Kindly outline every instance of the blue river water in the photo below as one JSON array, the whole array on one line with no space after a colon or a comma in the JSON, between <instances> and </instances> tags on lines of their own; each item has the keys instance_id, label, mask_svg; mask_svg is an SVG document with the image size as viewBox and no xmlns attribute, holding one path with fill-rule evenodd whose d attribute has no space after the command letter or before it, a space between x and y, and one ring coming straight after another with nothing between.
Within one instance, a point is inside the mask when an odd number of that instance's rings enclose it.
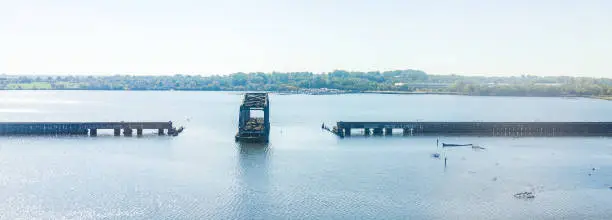
<instances>
[{"instance_id":1,"label":"blue river water","mask_svg":"<svg viewBox=\"0 0 612 220\"><path fill-rule=\"evenodd\" d=\"M477 144L487 149L478 151L469 147L437 148L436 137L355 137L340 139L320 129L322 122L331 125L337 121L612 121L612 102L592 99L542 98L356 94L321 96L271 94L271 135L269 144L238 144L234 142L241 94L225 92L36 91L0 91L0 119L4 121L172 121L187 129L177 137L159 136L148 130L144 137L113 137L110 131L100 132L98 137L75 136L53 137L16 136L0 137L0 219L366 219L608 219L612 212L612 139L607 137L530 137L522 138L500 137L439 137L441 142ZM526 191L534 192L534 199L517 199L513 194ZM446 168L443 159L431 158L433 152L448 158Z\"/></svg>"}]
</instances>

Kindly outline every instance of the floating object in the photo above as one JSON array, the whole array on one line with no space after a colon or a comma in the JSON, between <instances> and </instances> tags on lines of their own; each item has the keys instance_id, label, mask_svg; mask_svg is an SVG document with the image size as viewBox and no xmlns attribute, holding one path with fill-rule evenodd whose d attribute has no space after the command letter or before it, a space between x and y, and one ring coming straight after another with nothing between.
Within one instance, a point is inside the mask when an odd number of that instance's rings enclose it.
<instances>
[{"instance_id":1,"label":"floating object","mask_svg":"<svg viewBox=\"0 0 612 220\"><path fill-rule=\"evenodd\" d=\"M442 143L442 146L445 147L453 147L468 146L472 146L472 144L450 144Z\"/></svg>"},{"instance_id":2,"label":"floating object","mask_svg":"<svg viewBox=\"0 0 612 220\"><path fill-rule=\"evenodd\" d=\"M438 153L433 153L431 156L435 158L439 158L440 156L440 154Z\"/></svg>"},{"instance_id":3,"label":"floating object","mask_svg":"<svg viewBox=\"0 0 612 220\"><path fill-rule=\"evenodd\" d=\"M533 192L522 192L514 194L514 197L518 199L531 199L535 198L535 196Z\"/></svg>"},{"instance_id":4,"label":"floating object","mask_svg":"<svg viewBox=\"0 0 612 220\"><path fill-rule=\"evenodd\" d=\"M473 144L472 149L479 150L485 150L486 148L475 145L474 146Z\"/></svg>"}]
</instances>

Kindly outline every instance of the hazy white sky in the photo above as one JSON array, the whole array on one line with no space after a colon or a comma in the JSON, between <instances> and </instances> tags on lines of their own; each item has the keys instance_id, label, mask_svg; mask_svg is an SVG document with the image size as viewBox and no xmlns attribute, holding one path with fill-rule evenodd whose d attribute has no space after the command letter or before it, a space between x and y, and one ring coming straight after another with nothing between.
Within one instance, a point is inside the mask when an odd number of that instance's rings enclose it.
<instances>
[{"instance_id":1,"label":"hazy white sky","mask_svg":"<svg viewBox=\"0 0 612 220\"><path fill-rule=\"evenodd\" d=\"M306 71L320 72L338 69L366 71L415 68L436 74L518 75L517 74L553 75L612 76L612 0L484 0L480 1L342 0L298 0L292 1L270 0L230 0L226 1L190 0L0 0L0 73L15 74L163 74L190 73L207 75L237 72Z\"/></svg>"}]
</instances>

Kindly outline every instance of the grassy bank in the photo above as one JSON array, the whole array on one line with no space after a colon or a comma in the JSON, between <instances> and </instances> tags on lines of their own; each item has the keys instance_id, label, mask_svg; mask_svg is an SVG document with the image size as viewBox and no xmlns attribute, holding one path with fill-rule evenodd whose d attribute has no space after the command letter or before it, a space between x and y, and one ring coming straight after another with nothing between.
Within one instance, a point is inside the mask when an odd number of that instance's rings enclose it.
<instances>
[{"instance_id":1,"label":"grassy bank","mask_svg":"<svg viewBox=\"0 0 612 220\"><path fill-rule=\"evenodd\" d=\"M19 83L7 84L6 88L9 90L47 90L52 89L52 87L50 83L46 82L35 82L31 83Z\"/></svg>"}]
</instances>

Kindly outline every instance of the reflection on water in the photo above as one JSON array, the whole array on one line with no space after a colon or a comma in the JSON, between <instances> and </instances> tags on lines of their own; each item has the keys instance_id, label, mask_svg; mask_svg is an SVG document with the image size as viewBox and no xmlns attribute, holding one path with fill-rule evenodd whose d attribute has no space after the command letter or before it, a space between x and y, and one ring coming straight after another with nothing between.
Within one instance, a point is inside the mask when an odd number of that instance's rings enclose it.
<instances>
[{"instance_id":1,"label":"reflection on water","mask_svg":"<svg viewBox=\"0 0 612 220\"><path fill-rule=\"evenodd\" d=\"M270 197L269 168L270 148L268 143L238 143L239 153L239 179L238 183L240 187L237 199L239 203L237 209L236 217L242 219L262 219L266 217L267 209L270 205Z\"/></svg>"}]
</instances>

